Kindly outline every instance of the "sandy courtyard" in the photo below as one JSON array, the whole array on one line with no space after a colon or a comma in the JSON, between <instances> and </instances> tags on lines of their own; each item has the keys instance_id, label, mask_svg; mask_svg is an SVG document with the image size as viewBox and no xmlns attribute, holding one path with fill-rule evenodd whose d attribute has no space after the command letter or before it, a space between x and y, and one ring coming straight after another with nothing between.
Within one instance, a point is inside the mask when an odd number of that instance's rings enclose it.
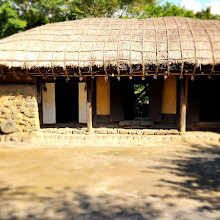
<instances>
[{"instance_id":1,"label":"sandy courtyard","mask_svg":"<svg viewBox=\"0 0 220 220\"><path fill-rule=\"evenodd\" d=\"M93 220L112 219L130 219L134 220L149 219L165 219L169 220L198 219L220 219L220 144L178 142L174 144L160 144L145 146L130 147L126 146L110 147L87 147L55 146L51 147L13 146L0 146L0 219L27 220L60 219L89 219Z\"/></svg>"}]
</instances>

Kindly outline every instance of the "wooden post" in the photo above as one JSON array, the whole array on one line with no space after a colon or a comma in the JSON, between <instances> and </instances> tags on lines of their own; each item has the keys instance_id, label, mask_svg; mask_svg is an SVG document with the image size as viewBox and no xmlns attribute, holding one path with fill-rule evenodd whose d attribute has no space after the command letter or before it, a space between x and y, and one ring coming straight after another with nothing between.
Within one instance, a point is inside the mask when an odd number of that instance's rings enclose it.
<instances>
[{"instance_id":1,"label":"wooden post","mask_svg":"<svg viewBox=\"0 0 220 220\"><path fill-rule=\"evenodd\" d=\"M91 100L92 95L91 86L91 81L92 83L91 77L87 77L87 130L90 134L92 131L92 98Z\"/></svg>"},{"instance_id":2,"label":"wooden post","mask_svg":"<svg viewBox=\"0 0 220 220\"><path fill-rule=\"evenodd\" d=\"M185 132L186 130L186 104L185 89L185 79L181 79L180 97L180 132Z\"/></svg>"},{"instance_id":3,"label":"wooden post","mask_svg":"<svg viewBox=\"0 0 220 220\"><path fill-rule=\"evenodd\" d=\"M92 82L91 83L92 88L91 86L92 97L92 112L93 124L94 128L97 124L97 120L96 107L96 79L98 78L91 79Z\"/></svg>"}]
</instances>

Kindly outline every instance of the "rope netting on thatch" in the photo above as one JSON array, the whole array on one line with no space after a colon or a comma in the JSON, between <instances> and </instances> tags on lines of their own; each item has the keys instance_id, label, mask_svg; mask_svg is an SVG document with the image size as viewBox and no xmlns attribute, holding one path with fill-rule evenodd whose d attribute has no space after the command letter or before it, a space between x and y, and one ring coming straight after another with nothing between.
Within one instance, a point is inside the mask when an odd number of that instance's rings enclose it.
<instances>
[{"instance_id":1,"label":"rope netting on thatch","mask_svg":"<svg viewBox=\"0 0 220 220\"><path fill-rule=\"evenodd\" d=\"M0 40L0 66L10 68L32 69L37 68L63 68L64 70L70 68L78 68L76 69L88 68L91 73L94 67L101 68L106 71L109 66L114 66L120 75L121 69L126 68L132 73L132 67L138 64L143 72L147 69L149 65L153 65L157 74L159 66L162 65L167 68L168 72L172 65L179 65L182 74L185 65L192 65L195 70L198 66L205 65L210 65L210 72L214 72L215 66L220 65L220 21L208 20L202 20L178 17L166 17L162 18L153 18L140 20L136 19L95 18L48 24L25 31Z\"/></svg>"}]
</instances>

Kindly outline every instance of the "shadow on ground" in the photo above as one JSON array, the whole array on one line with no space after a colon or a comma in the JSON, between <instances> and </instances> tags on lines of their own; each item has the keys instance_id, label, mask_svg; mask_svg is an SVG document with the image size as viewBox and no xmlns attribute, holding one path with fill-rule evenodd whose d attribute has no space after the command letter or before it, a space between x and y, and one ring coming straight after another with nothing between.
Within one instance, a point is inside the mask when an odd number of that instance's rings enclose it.
<instances>
[{"instance_id":1,"label":"shadow on ground","mask_svg":"<svg viewBox=\"0 0 220 220\"><path fill-rule=\"evenodd\" d=\"M134 195L131 193L128 195L121 195L118 193L95 195L81 191L75 191L68 187L62 189L58 191L48 186L46 190L51 193L41 195L37 193L30 193L33 191L28 187L23 187L13 188L9 186L3 187L5 183L0 183L1 186L0 191L0 219L21 220L59 220L73 219L80 220L91 220L130 219L134 220L171 219L219 219L218 214L220 210L220 148L216 146L205 147L198 145L193 145L191 150L182 153L176 152L168 158L158 158L156 162L161 162L161 166L156 165L151 169L159 170L163 170L176 178L168 178L162 176L159 182L158 189L158 193L145 195L143 190L143 195ZM184 206L189 200L192 201L192 207ZM214 218L208 215L216 213ZM165 195L160 192L165 190ZM141 169L140 172L145 172Z\"/></svg>"},{"instance_id":2,"label":"shadow on ground","mask_svg":"<svg viewBox=\"0 0 220 220\"><path fill-rule=\"evenodd\" d=\"M169 179L161 178L161 187L168 184L169 187L177 192L179 198L186 198L198 201L207 205L199 206L198 211L210 210L208 211L220 210L220 148L217 146L204 147L197 145L193 145L193 150L186 153L186 156L179 156L175 159L169 161L175 167L164 166L166 167L159 167L162 169L168 169L170 173L183 178L183 181L173 181Z\"/></svg>"},{"instance_id":3,"label":"shadow on ground","mask_svg":"<svg viewBox=\"0 0 220 220\"><path fill-rule=\"evenodd\" d=\"M157 219L160 215L160 211L154 208L150 202L143 203L139 206L130 198L131 200L120 197L119 196L113 197L107 195L95 196L90 196L81 192L71 192L71 188L66 188L60 191L57 191L55 197L43 197L30 193L26 193L26 187L16 188L17 189L3 188L0 189L0 219L21 220L33 220L54 219L52 220L61 219L72 219L76 220L87 219L95 220L124 219L132 219L136 220L151 219ZM31 206L27 206L29 201L31 201ZM19 206L17 206L17 202L19 202ZM25 203L23 207L21 203Z\"/></svg>"}]
</instances>

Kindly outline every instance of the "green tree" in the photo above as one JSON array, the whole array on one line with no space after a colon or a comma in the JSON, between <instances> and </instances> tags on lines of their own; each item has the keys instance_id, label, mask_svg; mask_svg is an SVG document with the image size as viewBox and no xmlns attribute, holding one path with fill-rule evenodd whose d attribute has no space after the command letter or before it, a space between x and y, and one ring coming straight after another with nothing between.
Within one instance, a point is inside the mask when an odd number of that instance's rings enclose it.
<instances>
[{"instance_id":1,"label":"green tree","mask_svg":"<svg viewBox=\"0 0 220 220\"><path fill-rule=\"evenodd\" d=\"M53 22L57 22L61 21L78 19L90 17L112 17L119 16L119 11L125 11L129 8L136 7L142 7L146 4L154 2L156 0L11 0L13 3L12 7L18 11L21 18L27 21L26 29L28 29L44 24Z\"/></svg>"},{"instance_id":2,"label":"green tree","mask_svg":"<svg viewBox=\"0 0 220 220\"><path fill-rule=\"evenodd\" d=\"M27 21L28 23L26 29L28 29L41 25L52 22L56 22L63 21L66 19L67 15L67 11L65 7L66 0L13 0L14 6L15 9L16 7L19 11L21 18Z\"/></svg>"},{"instance_id":3,"label":"green tree","mask_svg":"<svg viewBox=\"0 0 220 220\"><path fill-rule=\"evenodd\" d=\"M220 20L220 15L216 15L211 14L211 8L209 7L207 7L206 10L202 10L202 11L196 13L196 17L200 19L207 19ZM218 13L220 14L220 12Z\"/></svg>"},{"instance_id":4,"label":"green tree","mask_svg":"<svg viewBox=\"0 0 220 220\"><path fill-rule=\"evenodd\" d=\"M24 30L26 26L27 22L19 17L18 11L12 7L12 3L10 2L5 2L1 1L0 4L0 38L2 38L18 32Z\"/></svg>"},{"instance_id":5,"label":"green tree","mask_svg":"<svg viewBox=\"0 0 220 220\"><path fill-rule=\"evenodd\" d=\"M134 7L137 7L142 8L147 4L149 4L155 2L155 0L72 0L67 3L70 11L70 15L75 19L87 17L119 17L120 15Z\"/></svg>"},{"instance_id":6,"label":"green tree","mask_svg":"<svg viewBox=\"0 0 220 220\"><path fill-rule=\"evenodd\" d=\"M66 4L68 8L69 12L70 19L75 19L89 17L112 17L115 11L119 9L119 7L118 0L73 0L71 1L70 1Z\"/></svg>"},{"instance_id":7,"label":"green tree","mask_svg":"<svg viewBox=\"0 0 220 220\"><path fill-rule=\"evenodd\" d=\"M220 19L220 15L211 15L210 7L195 14L193 11L182 8L168 2L162 5L158 3L161 0L0 0L0 36L1 38L25 29L29 29L41 25L48 23L92 17L115 17L138 18L145 18L169 16L177 16L207 19Z\"/></svg>"},{"instance_id":8,"label":"green tree","mask_svg":"<svg viewBox=\"0 0 220 220\"><path fill-rule=\"evenodd\" d=\"M136 7L132 8L132 9L127 11L127 15L124 17L129 17L129 18L133 17L138 18L148 18L157 17L174 16L189 17L194 18L196 17L193 11L182 8L175 5L171 3L167 2L166 4L162 5L160 5L156 2L145 6L144 8Z\"/></svg>"}]
</instances>

